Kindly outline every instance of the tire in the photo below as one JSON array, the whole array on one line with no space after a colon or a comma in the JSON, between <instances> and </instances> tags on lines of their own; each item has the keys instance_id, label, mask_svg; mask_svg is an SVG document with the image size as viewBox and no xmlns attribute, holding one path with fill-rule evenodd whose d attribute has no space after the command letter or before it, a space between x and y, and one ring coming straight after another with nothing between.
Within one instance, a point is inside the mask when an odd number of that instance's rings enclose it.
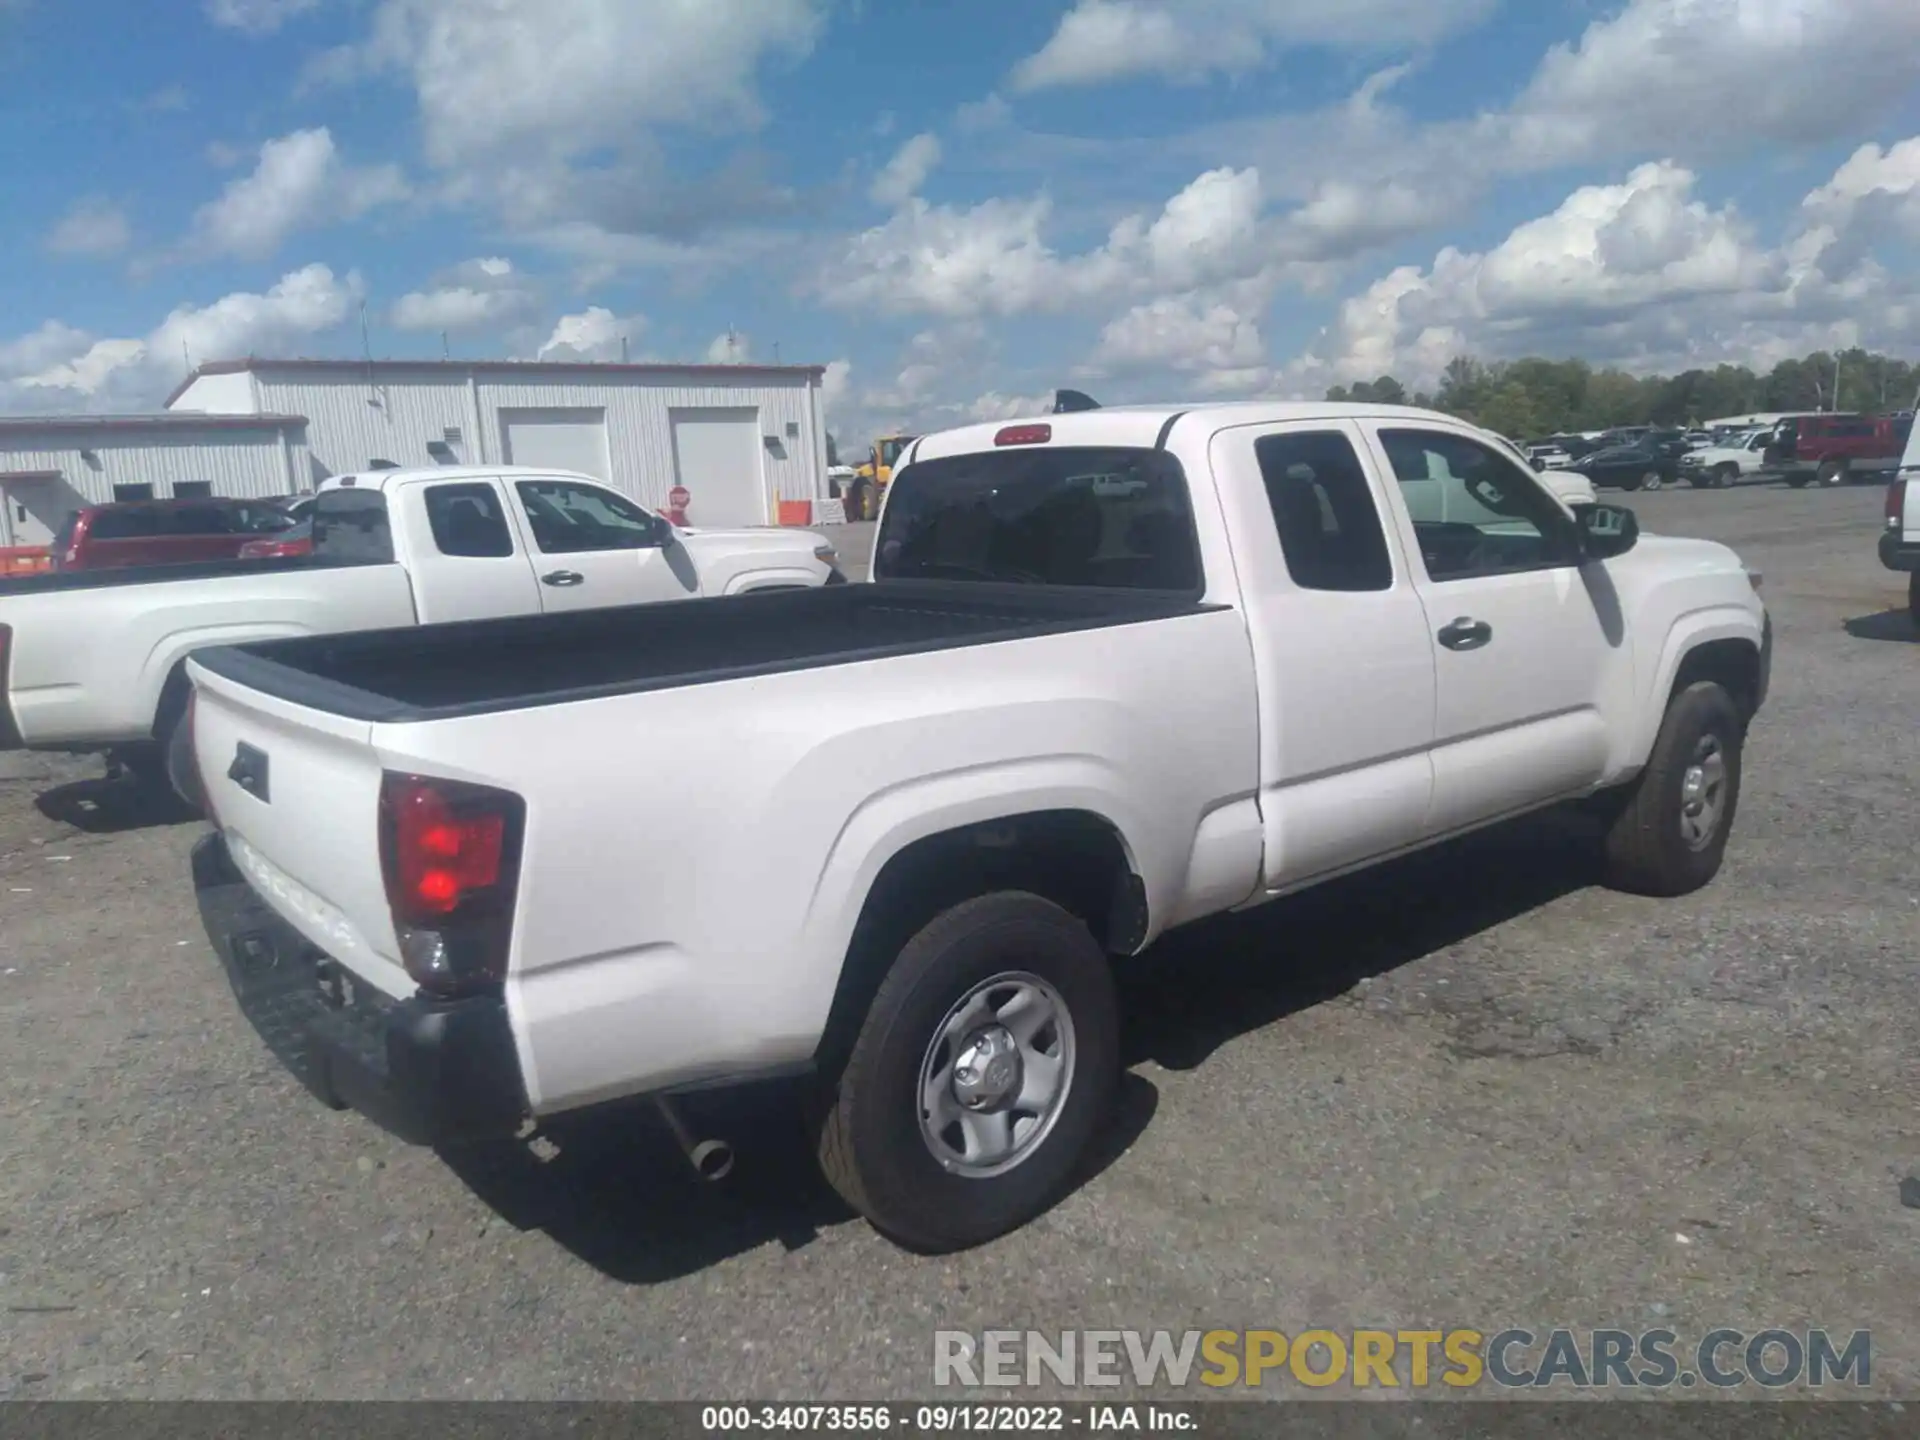
<instances>
[{"instance_id":1,"label":"tire","mask_svg":"<svg viewBox=\"0 0 1920 1440\"><path fill-rule=\"evenodd\" d=\"M843 510L845 521L856 522L866 518L864 513L866 486L857 480L848 484L843 491Z\"/></svg>"},{"instance_id":2,"label":"tire","mask_svg":"<svg viewBox=\"0 0 1920 1440\"><path fill-rule=\"evenodd\" d=\"M1652 492L1662 490L1664 478L1659 471L1648 471L1640 477L1639 484L1633 488Z\"/></svg>"},{"instance_id":3,"label":"tire","mask_svg":"<svg viewBox=\"0 0 1920 1440\"><path fill-rule=\"evenodd\" d=\"M1713 483L1716 488L1730 488L1738 483L1739 471L1737 465L1729 463L1716 467L1713 473Z\"/></svg>"},{"instance_id":4,"label":"tire","mask_svg":"<svg viewBox=\"0 0 1920 1440\"><path fill-rule=\"evenodd\" d=\"M1636 491L1641 488L1644 477L1634 476L1620 479L1619 488L1625 491Z\"/></svg>"},{"instance_id":5,"label":"tire","mask_svg":"<svg viewBox=\"0 0 1920 1440\"><path fill-rule=\"evenodd\" d=\"M167 729L161 743L165 781L170 792L195 815L205 814L205 798L192 745L192 737L183 716L175 719Z\"/></svg>"},{"instance_id":6,"label":"tire","mask_svg":"<svg viewBox=\"0 0 1920 1440\"><path fill-rule=\"evenodd\" d=\"M1786 482L1789 487L1795 489L1805 488L1808 484L1810 477L1803 472L1790 473L1786 478Z\"/></svg>"},{"instance_id":7,"label":"tire","mask_svg":"<svg viewBox=\"0 0 1920 1440\"><path fill-rule=\"evenodd\" d=\"M1688 476L1689 484L1696 489L1702 489L1715 488L1720 482L1718 472L1696 472Z\"/></svg>"},{"instance_id":8,"label":"tire","mask_svg":"<svg viewBox=\"0 0 1920 1440\"><path fill-rule=\"evenodd\" d=\"M1908 606L1910 617L1916 625L1920 625L1920 570L1910 573L1908 592Z\"/></svg>"},{"instance_id":9,"label":"tire","mask_svg":"<svg viewBox=\"0 0 1920 1440\"><path fill-rule=\"evenodd\" d=\"M1836 487L1847 482L1849 476L1848 467L1844 462L1831 460L1822 463L1817 472L1818 483L1824 487Z\"/></svg>"},{"instance_id":10,"label":"tire","mask_svg":"<svg viewBox=\"0 0 1920 1440\"><path fill-rule=\"evenodd\" d=\"M911 1250L934 1254L969 1248L1015 1230L1048 1209L1065 1190L1110 1106L1119 1070L1118 1009L1109 959L1084 924L1062 908L1030 893L1006 891L970 899L939 914L904 945L872 1002L819 1125L816 1150L824 1175L842 1197L882 1233ZM1015 1014L1022 986L1032 1004L1044 986L1066 1021L1037 1030L1034 1043L1065 1068L1057 1101L1040 1113L988 1106L981 1119L1007 1114L1012 1148L995 1168L987 1151L971 1170L961 1152L964 1111L958 1099L967 1070L957 1063L970 1039L993 1031L1010 1043L1015 1026L1001 1027L993 1011ZM939 1093L955 1117L942 1136L921 1097ZM1024 1048L1012 1073L1022 1085L1033 1072Z\"/></svg>"},{"instance_id":11,"label":"tire","mask_svg":"<svg viewBox=\"0 0 1920 1440\"><path fill-rule=\"evenodd\" d=\"M1648 896L1673 897L1691 893L1710 883L1718 873L1737 810L1745 726L1739 707L1725 688L1714 682L1697 682L1672 697L1646 767L1627 793L1604 838L1606 881L1613 888ZM1707 835L1689 834L1690 788L1696 768L1708 789L1704 797L1713 812ZM1718 788L1713 789L1711 755L1718 755Z\"/></svg>"}]
</instances>

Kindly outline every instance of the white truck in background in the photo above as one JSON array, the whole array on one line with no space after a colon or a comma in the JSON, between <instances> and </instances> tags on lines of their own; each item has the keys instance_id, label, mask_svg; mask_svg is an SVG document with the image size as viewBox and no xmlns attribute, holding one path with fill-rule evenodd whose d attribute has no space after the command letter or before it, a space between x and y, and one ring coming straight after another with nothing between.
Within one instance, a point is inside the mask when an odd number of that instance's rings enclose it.
<instances>
[{"instance_id":1,"label":"white truck in background","mask_svg":"<svg viewBox=\"0 0 1920 1440\"><path fill-rule=\"evenodd\" d=\"M806 1078L822 1169L882 1232L918 1249L959 1249L1015 1228L1054 1202L1103 1120L1121 1065L1113 961L1200 917L1242 909L1510 817L1579 799L1600 812L1608 879L1643 894L1683 895L1715 877L1737 809L1746 729L1768 694L1772 632L1754 575L1722 544L1641 535L1629 509L1560 499L1508 443L1440 413L1372 405L1258 403L1088 411L922 437L894 473L868 583L617 613L584 627L539 618L204 650L192 659L191 747L215 826L192 857L203 923L243 1010L316 1095L422 1144L505 1138L611 1101L653 1099L699 1165L724 1170L717 1141L694 1145L679 1093L776 1076Z\"/></svg>"},{"instance_id":2,"label":"white truck in background","mask_svg":"<svg viewBox=\"0 0 1920 1440\"><path fill-rule=\"evenodd\" d=\"M1920 626L1920 426L1916 426L1910 434L1887 493L1885 511L1885 524L1878 546L1882 562L1888 569L1908 574L1908 609L1913 622Z\"/></svg>"},{"instance_id":3,"label":"white truck in background","mask_svg":"<svg viewBox=\"0 0 1920 1440\"><path fill-rule=\"evenodd\" d=\"M817 533L781 529L683 530L587 476L535 469L435 467L329 478L312 501L312 557L230 561L54 575L0 583L0 747L106 753L156 785L181 779L170 760L188 695L184 659L199 646L525 615L549 615L765 589L816 586L842 579L832 545Z\"/></svg>"},{"instance_id":4,"label":"white truck in background","mask_svg":"<svg viewBox=\"0 0 1920 1440\"><path fill-rule=\"evenodd\" d=\"M1765 467L1767 448L1773 432L1770 428L1751 430L1685 453L1678 459L1680 477L1696 488L1726 488L1738 483L1742 478L1756 474Z\"/></svg>"}]
</instances>

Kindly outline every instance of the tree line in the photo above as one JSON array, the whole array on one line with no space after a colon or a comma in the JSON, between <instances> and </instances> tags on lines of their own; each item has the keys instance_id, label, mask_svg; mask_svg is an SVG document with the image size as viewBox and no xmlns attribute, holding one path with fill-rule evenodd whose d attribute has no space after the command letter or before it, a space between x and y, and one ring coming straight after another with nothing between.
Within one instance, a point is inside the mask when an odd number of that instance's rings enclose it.
<instances>
[{"instance_id":1,"label":"tree line","mask_svg":"<svg viewBox=\"0 0 1920 1440\"><path fill-rule=\"evenodd\" d=\"M1636 376L1615 368L1596 368L1583 361L1528 358L1491 364L1465 355L1450 361L1435 393L1409 392L1391 375L1328 390L1327 400L1409 404L1450 413L1518 440L1637 424L1688 428L1719 417L1745 413L1832 409L1880 414L1915 408L1920 382L1920 364L1857 349L1784 360L1763 374L1744 366L1724 365L1667 376Z\"/></svg>"}]
</instances>

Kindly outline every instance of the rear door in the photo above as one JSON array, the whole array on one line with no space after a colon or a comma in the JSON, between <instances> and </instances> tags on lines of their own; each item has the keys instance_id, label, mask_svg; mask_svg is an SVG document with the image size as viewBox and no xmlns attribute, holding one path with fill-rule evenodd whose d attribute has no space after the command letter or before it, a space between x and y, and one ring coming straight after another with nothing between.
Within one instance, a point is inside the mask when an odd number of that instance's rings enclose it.
<instances>
[{"instance_id":1,"label":"rear door","mask_svg":"<svg viewBox=\"0 0 1920 1440\"><path fill-rule=\"evenodd\" d=\"M513 480L512 486L530 544L544 612L559 612L686 598L699 593L699 579L685 548L673 544L669 523L612 490L578 479L557 477Z\"/></svg>"},{"instance_id":2,"label":"rear door","mask_svg":"<svg viewBox=\"0 0 1920 1440\"><path fill-rule=\"evenodd\" d=\"M542 605L531 558L511 519L506 488L500 480L489 478L401 485L388 501L396 508L421 623L436 623L539 613Z\"/></svg>"},{"instance_id":3,"label":"rear door","mask_svg":"<svg viewBox=\"0 0 1920 1440\"><path fill-rule=\"evenodd\" d=\"M1605 773L1609 746L1603 703L1631 666L1620 607L1603 566L1584 566L1577 524L1526 469L1471 434L1430 426L1367 422L1370 443L1384 471L1396 478L1401 498L1397 522L1431 632L1436 682L1433 761L1433 833L1444 833L1541 804L1595 784Z\"/></svg>"},{"instance_id":4,"label":"rear door","mask_svg":"<svg viewBox=\"0 0 1920 1440\"><path fill-rule=\"evenodd\" d=\"M1365 439L1351 422L1324 421L1237 427L1215 435L1210 454L1229 524L1253 648L1260 701L1261 801L1267 890L1283 889L1404 846L1425 833L1433 794L1432 744L1435 713L1435 662L1426 616L1412 573L1383 518L1384 493L1365 461Z\"/></svg>"},{"instance_id":5,"label":"rear door","mask_svg":"<svg viewBox=\"0 0 1920 1440\"><path fill-rule=\"evenodd\" d=\"M99 509L90 517L80 549L80 569L113 568L166 562L169 542L163 535L158 509L148 505L128 504Z\"/></svg>"}]
</instances>

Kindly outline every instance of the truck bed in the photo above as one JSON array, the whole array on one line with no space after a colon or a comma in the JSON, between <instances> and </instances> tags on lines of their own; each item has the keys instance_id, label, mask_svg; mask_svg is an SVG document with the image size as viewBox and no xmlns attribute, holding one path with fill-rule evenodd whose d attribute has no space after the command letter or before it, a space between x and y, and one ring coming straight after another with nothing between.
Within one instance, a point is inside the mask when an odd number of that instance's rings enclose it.
<instances>
[{"instance_id":1,"label":"truck bed","mask_svg":"<svg viewBox=\"0 0 1920 1440\"><path fill-rule=\"evenodd\" d=\"M42 594L175 583L240 576L250 576L316 568L339 568L344 564L365 564L377 562L324 560L309 555L248 559L234 559L42 572L29 575L0 578L0 600Z\"/></svg>"},{"instance_id":2,"label":"truck bed","mask_svg":"<svg viewBox=\"0 0 1920 1440\"><path fill-rule=\"evenodd\" d=\"M1200 613L1211 608L1189 597L1132 591L937 581L900 581L783 591L559 614L276 641L197 652L196 664L259 692L349 719L391 724L449 718L720 681Z\"/></svg>"}]
</instances>

